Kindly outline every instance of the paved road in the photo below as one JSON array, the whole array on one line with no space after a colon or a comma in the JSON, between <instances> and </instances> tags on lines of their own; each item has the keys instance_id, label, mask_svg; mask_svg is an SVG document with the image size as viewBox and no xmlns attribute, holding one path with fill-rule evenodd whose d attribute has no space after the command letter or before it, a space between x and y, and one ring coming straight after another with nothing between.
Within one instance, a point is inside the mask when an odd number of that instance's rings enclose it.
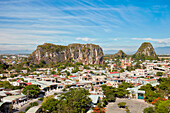
<instances>
[{"instance_id":1,"label":"paved road","mask_svg":"<svg viewBox=\"0 0 170 113\"><path fill-rule=\"evenodd\" d=\"M43 102L37 99L34 99L32 100L31 101L20 108L19 109L19 110L12 112L14 113L18 113L22 111L25 112L25 110L29 105L31 102L37 102L39 105Z\"/></svg>"},{"instance_id":2,"label":"paved road","mask_svg":"<svg viewBox=\"0 0 170 113\"><path fill-rule=\"evenodd\" d=\"M31 102L37 102L39 105L43 102L37 99L39 98L35 99L32 100L28 103L19 108L17 111L13 111L13 113L18 113L22 111L25 112L25 110L29 105ZM58 93L59 94L69 92L67 91L64 92L60 90L56 90L48 92L48 95L47 93L45 97L46 97L50 95L54 95L54 93Z\"/></svg>"},{"instance_id":3,"label":"paved road","mask_svg":"<svg viewBox=\"0 0 170 113\"><path fill-rule=\"evenodd\" d=\"M119 98L115 100L117 101L113 103L109 103L106 108L106 113L125 113L125 109L121 108L120 108L116 105L120 102L126 102L126 104L128 107L131 113L142 113L143 109L147 107L152 106L152 105L147 103L142 100L130 99L131 100L127 99L119 99Z\"/></svg>"}]
</instances>

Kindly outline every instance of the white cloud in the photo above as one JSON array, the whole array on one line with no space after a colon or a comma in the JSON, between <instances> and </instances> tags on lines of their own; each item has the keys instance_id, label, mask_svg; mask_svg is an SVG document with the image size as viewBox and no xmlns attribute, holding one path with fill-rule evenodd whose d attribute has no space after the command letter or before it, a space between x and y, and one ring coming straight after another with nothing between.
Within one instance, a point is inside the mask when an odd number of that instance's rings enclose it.
<instances>
[{"instance_id":1,"label":"white cloud","mask_svg":"<svg viewBox=\"0 0 170 113\"><path fill-rule=\"evenodd\" d=\"M160 39L146 38L132 38L132 40L142 40L151 41L161 44L168 44L170 42L170 38Z\"/></svg>"},{"instance_id":2,"label":"white cloud","mask_svg":"<svg viewBox=\"0 0 170 113\"><path fill-rule=\"evenodd\" d=\"M96 39L85 37L77 37L76 40L87 41L85 42L90 41L95 41Z\"/></svg>"},{"instance_id":3,"label":"white cloud","mask_svg":"<svg viewBox=\"0 0 170 113\"><path fill-rule=\"evenodd\" d=\"M72 34L70 32L58 30L36 30L30 29L30 30L16 29L11 29L7 28L9 29L0 29L1 32L4 33L5 33L5 32L9 34L14 33L18 33L22 34L20 33L25 34L26 32L26 34L30 33L31 34Z\"/></svg>"},{"instance_id":4,"label":"white cloud","mask_svg":"<svg viewBox=\"0 0 170 113\"><path fill-rule=\"evenodd\" d=\"M119 39L116 38L112 40L116 41Z\"/></svg>"}]
</instances>

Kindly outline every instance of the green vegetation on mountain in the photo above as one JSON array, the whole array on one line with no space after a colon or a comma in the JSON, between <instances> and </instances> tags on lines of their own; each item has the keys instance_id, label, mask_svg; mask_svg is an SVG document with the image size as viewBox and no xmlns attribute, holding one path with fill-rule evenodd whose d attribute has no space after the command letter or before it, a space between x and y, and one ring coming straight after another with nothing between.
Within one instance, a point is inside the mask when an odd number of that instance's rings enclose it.
<instances>
[{"instance_id":1,"label":"green vegetation on mountain","mask_svg":"<svg viewBox=\"0 0 170 113\"><path fill-rule=\"evenodd\" d=\"M39 47L44 51L40 53L43 54L43 52L57 52L58 53L60 51L66 50L67 48L67 46L57 45L49 43L45 43L42 45L38 45L38 49Z\"/></svg>"},{"instance_id":2,"label":"green vegetation on mountain","mask_svg":"<svg viewBox=\"0 0 170 113\"><path fill-rule=\"evenodd\" d=\"M37 49L29 56L28 61L34 64L39 64L41 63L42 65L57 64L55 63L66 61L72 59L75 61L73 62L81 62L86 65L91 64L103 64L103 52L102 48L98 45L90 44L70 44L67 46L57 45L49 43L45 43L45 44L37 46Z\"/></svg>"}]
</instances>

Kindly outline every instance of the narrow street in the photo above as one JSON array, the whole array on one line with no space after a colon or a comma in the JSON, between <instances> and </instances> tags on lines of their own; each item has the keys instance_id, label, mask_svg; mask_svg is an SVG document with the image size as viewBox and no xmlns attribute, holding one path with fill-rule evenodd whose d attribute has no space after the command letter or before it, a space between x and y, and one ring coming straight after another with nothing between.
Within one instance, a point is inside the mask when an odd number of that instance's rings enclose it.
<instances>
[{"instance_id":1,"label":"narrow street","mask_svg":"<svg viewBox=\"0 0 170 113\"><path fill-rule=\"evenodd\" d=\"M12 112L14 113L18 113L22 111L25 112L25 110L29 105L31 102L37 102L39 105L43 102L37 99L39 98L31 100L29 102L21 107L20 107L16 110ZM51 96L49 95L54 95L54 93L56 93L60 94L64 92L61 90L52 90L48 92L47 92L45 96L43 97ZM67 91L66 90L66 92L67 92Z\"/></svg>"}]
</instances>

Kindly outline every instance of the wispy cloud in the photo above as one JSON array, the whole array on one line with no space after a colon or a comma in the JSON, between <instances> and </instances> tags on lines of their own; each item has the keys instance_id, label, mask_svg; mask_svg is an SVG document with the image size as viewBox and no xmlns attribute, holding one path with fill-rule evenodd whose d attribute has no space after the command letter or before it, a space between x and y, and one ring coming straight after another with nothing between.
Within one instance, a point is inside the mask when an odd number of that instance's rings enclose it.
<instances>
[{"instance_id":1,"label":"wispy cloud","mask_svg":"<svg viewBox=\"0 0 170 113\"><path fill-rule=\"evenodd\" d=\"M112 39L115 41L116 41L119 39L117 38Z\"/></svg>"},{"instance_id":2,"label":"wispy cloud","mask_svg":"<svg viewBox=\"0 0 170 113\"><path fill-rule=\"evenodd\" d=\"M71 33L66 31L52 30L35 30L31 29L29 30L15 29L0 29L0 32L4 33L3 32L13 33L26 34L24 33L29 34L71 34Z\"/></svg>"},{"instance_id":3,"label":"wispy cloud","mask_svg":"<svg viewBox=\"0 0 170 113\"><path fill-rule=\"evenodd\" d=\"M166 37L170 35L168 30L170 25L169 21L170 17L169 15L170 11L164 9L168 9L168 5L160 3L149 3L148 8L144 8L146 1L142 1L138 6L135 1L130 3L126 1L122 6L122 2L118 0L108 1L110 0L93 0L95 1L87 0L35 0L0 0L0 38L1 42L0 45L0 49L13 48L20 49L24 48L35 49L36 44L41 44L44 42L49 42L59 44L64 44L64 45L75 42L79 43L86 43L88 42L98 44L106 48L110 48L103 45L127 45L126 41L132 41L127 44L134 46L139 42L135 39L129 40L132 37L145 37L149 36L154 37L153 35L157 36L158 39L148 39L148 41L153 41L159 43L168 43L170 39L162 39L159 37ZM116 49L124 49L119 47ZM129 37L125 39L123 37Z\"/></svg>"},{"instance_id":4,"label":"wispy cloud","mask_svg":"<svg viewBox=\"0 0 170 113\"><path fill-rule=\"evenodd\" d=\"M159 44L168 44L170 42L170 38L159 39L149 38L132 38L132 40L138 40L151 41L155 42Z\"/></svg>"},{"instance_id":5,"label":"wispy cloud","mask_svg":"<svg viewBox=\"0 0 170 113\"><path fill-rule=\"evenodd\" d=\"M85 37L79 37L75 39L78 40L79 40L87 42L90 41L95 41L96 39Z\"/></svg>"}]
</instances>

